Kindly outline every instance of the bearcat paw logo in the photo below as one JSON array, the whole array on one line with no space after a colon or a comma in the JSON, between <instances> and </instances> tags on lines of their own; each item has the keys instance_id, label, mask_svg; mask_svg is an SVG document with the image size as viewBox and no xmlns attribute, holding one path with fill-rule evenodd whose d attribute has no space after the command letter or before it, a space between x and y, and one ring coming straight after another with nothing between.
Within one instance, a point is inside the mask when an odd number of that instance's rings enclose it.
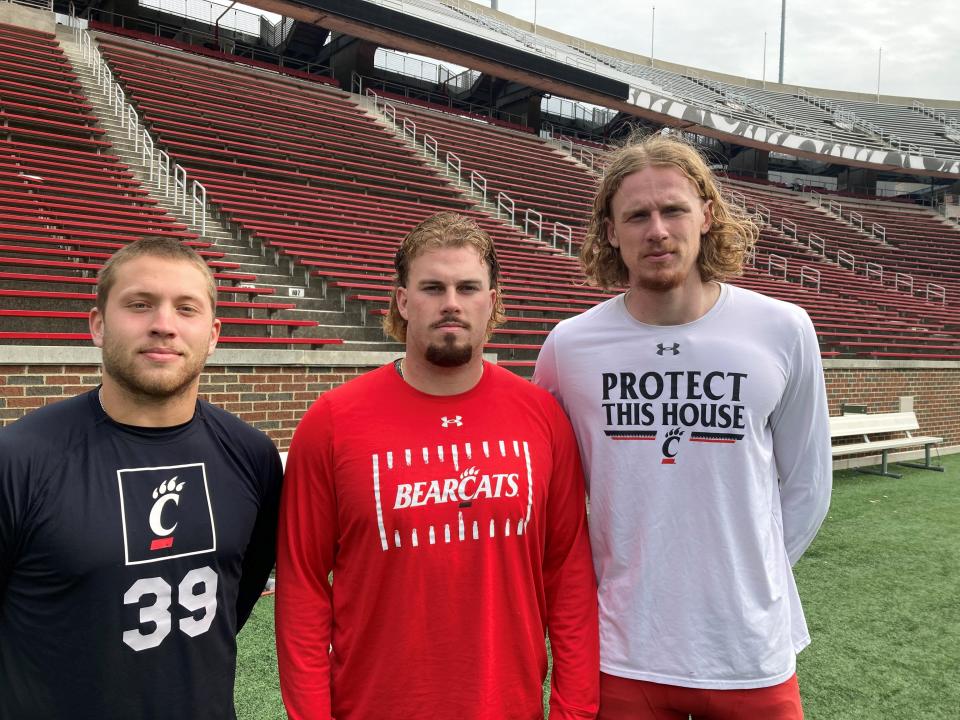
<instances>
[{"instance_id":1,"label":"bearcat paw logo","mask_svg":"<svg viewBox=\"0 0 960 720\"><path fill-rule=\"evenodd\" d=\"M460 477L461 483L465 480L471 479L475 479L479 476L479 472L478 467L474 466L466 469L461 473Z\"/></svg>"},{"instance_id":2,"label":"bearcat paw logo","mask_svg":"<svg viewBox=\"0 0 960 720\"><path fill-rule=\"evenodd\" d=\"M177 483L178 476L175 476L167 481L163 482L153 491L152 496L155 501L162 496L172 492L178 495L182 490L186 482Z\"/></svg>"},{"instance_id":3,"label":"bearcat paw logo","mask_svg":"<svg viewBox=\"0 0 960 720\"><path fill-rule=\"evenodd\" d=\"M676 427L666 433L665 438L662 444L661 449L662 455L661 464L672 465L676 463L675 458L678 452L677 445L685 432L680 428Z\"/></svg>"}]
</instances>

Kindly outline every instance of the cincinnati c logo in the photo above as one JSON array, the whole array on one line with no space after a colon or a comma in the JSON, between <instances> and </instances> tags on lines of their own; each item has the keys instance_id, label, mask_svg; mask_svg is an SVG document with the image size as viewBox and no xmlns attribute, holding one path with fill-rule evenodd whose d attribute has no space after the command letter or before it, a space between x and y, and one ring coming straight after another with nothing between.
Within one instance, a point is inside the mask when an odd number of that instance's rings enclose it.
<instances>
[{"instance_id":1,"label":"cincinnati c logo","mask_svg":"<svg viewBox=\"0 0 960 720\"><path fill-rule=\"evenodd\" d=\"M149 514L149 525L152 532L159 537L150 543L150 551L173 547L174 538L172 534L177 526L177 521L167 528L163 524L163 513L166 506L171 503L175 506L179 506L180 494L186 482L177 483L178 475L162 483L153 491L152 496L155 500Z\"/></svg>"},{"instance_id":2,"label":"cincinnati c logo","mask_svg":"<svg viewBox=\"0 0 960 720\"><path fill-rule=\"evenodd\" d=\"M670 430L667 434L661 448L663 456L661 460L661 464L675 464L675 458L678 452L676 445L684 433L679 427Z\"/></svg>"}]
</instances>

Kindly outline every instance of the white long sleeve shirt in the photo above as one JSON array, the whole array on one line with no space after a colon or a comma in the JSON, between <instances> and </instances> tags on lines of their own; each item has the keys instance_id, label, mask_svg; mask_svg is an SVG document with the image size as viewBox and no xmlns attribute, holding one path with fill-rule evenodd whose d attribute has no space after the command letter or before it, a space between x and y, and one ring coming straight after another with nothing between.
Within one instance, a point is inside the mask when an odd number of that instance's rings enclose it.
<instances>
[{"instance_id":1,"label":"white long sleeve shirt","mask_svg":"<svg viewBox=\"0 0 960 720\"><path fill-rule=\"evenodd\" d=\"M556 396L570 416L580 445L591 502L590 533L599 587L601 670L616 676L697 688L732 689L767 687L786 681L795 671L795 656L810 640L791 568L814 538L829 506L832 475L825 382L814 327L802 308L726 284L712 310L694 322L675 326L643 325L627 312L622 294L556 326L542 347L534 380Z\"/></svg>"}]
</instances>

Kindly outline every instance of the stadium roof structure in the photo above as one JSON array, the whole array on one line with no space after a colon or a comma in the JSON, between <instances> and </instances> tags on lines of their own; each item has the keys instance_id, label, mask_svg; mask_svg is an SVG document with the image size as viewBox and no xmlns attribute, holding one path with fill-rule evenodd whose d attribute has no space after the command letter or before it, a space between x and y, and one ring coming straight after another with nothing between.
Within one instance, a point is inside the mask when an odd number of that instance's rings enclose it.
<instances>
[{"instance_id":1,"label":"stadium roof structure","mask_svg":"<svg viewBox=\"0 0 960 720\"><path fill-rule=\"evenodd\" d=\"M690 69L674 70L667 65L540 27L533 33L528 23L467 0L247 0L256 7L391 48L457 64L559 96L610 108L648 121L751 148L837 164L908 175L960 180L960 109L948 102L945 109L917 100L895 104L859 102L848 94L815 92L796 86L755 87L759 84L740 78L740 83L720 81L717 74Z\"/></svg>"}]
</instances>

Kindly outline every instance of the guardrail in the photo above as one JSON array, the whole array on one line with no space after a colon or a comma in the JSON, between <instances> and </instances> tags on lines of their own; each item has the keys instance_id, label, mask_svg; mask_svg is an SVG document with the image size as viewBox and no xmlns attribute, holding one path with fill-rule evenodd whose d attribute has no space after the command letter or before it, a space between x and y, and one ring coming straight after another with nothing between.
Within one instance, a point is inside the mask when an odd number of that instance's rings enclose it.
<instances>
[{"instance_id":1,"label":"guardrail","mask_svg":"<svg viewBox=\"0 0 960 720\"><path fill-rule=\"evenodd\" d=\"M819 294L820 291L821 283L821 275L819 270L806 266L802 266L800 272L800 284L805 287L807 281L814 283L813 286Z\"/></svg>"},{"instance_id":2,"label":"guardrail","mask_svg":"<svg viewBox=\"0 0 960 720\"><path fill-rule=\"evenodd\" d=\"M775 276L774 269L781 270L783 279L787 280L788 263L785 257L773 254L768 255L767 271L770 275Z\"/></svg>"},{"instance_id":3,"label":"guardrail","mask_svg":"<svg viewBox=\"0 0 960 720\"><path fill-rule=\"evenodd\" d=\"M837 254L837 262L840 267L846 266L853 271L855 271L856 259L852 254L842 249L838 249Z\"/></svg>"},{"instance_id":4,"label":"guardrail","mask_svg":"<svg viewBox=\"0 0 960 720\"><path fill-rule=\"evenodd\" d=\"M82 58L92 70L95 81L116 117L120 119L121 127L126 129L128 138L134 140L134 151L139 150L142 164L148 169L148 182L154 182L158 191L162 190L165 197L172 197L174 203L181 207L184 214L191 218L194 226L199 225L201 235L206 234L207 214L207 194L204 186L196 180L191 179L186 169L171 159L169 154L157 148L155 142L142 122L133 106L128 103L125 93L100 53L89 32L81 27L74 16L70 21Z\"/></svg>"},{"instance_id":5,"label":"guardrail","mask_svg":"<svg viewBox=\"0 0 960 720\"><path fill-rule=\"evenodd\" d=\"M914 290L914 278L908 274L898 272L894 274L894 288L899 291L902 286L908 288L908 292L912 295Z\"/></svg>"},{"instance_id":6,"label":"guardrail","mask_svg":"<svg viewBox=\"0 0 960 720\"><path fill-rule=\"evenodd\" d=\"M934 299L939 298L941 303L945 305L945 288L940 285L932 283L927 283L926 288L926 300L931 301Z\"/></svg>"}]
</instances>

